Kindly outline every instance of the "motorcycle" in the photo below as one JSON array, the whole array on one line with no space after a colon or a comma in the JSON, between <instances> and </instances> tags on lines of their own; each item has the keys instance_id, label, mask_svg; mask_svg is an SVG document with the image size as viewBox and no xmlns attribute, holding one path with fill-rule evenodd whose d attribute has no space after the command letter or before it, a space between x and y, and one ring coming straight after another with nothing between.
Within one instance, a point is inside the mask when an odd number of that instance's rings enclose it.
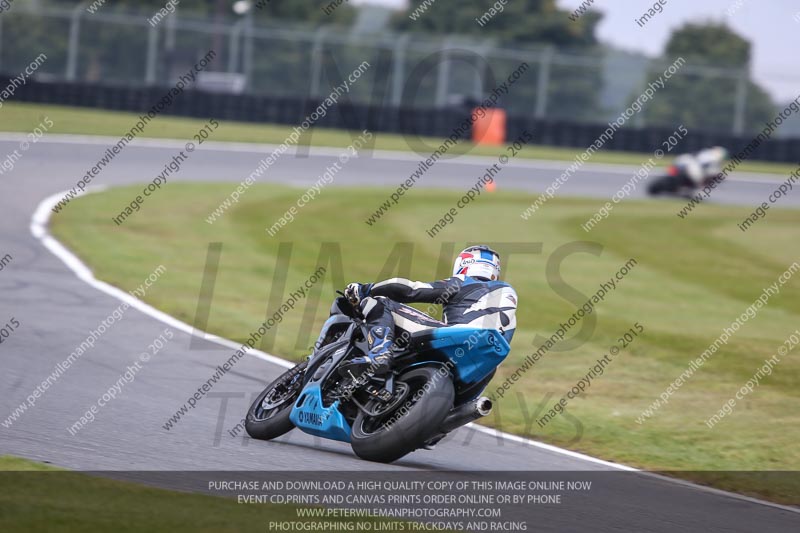
<instances>
[{"instance_id":1,"label":"motorcycle","mask_svg":"<svg viewBox=\"0 0 800 533\"><path fill-rule=\"evenodd\" d=\"M330 316L324 324L310 356L269 384L248 409L245 422L246 431L253 439L272 440L296 428L306 433L328 439L349 443L357 456L368 461L390 463L420 448L430 448L455 429L488 415L492 408L491 399L479 396L511 349L508 343L498 330L461 326L451 326L417 332L396 340L391 373L376 376L369 372L354 374L348 364L353 358L367 355L369 330L358 308L340 293L332 305Z\"/></svg>"},{"instance_id":2,"label":"motorcycle","mask_svg":"<svg viewBox=\"0 0 800 533\"><path fill-rule=\"evenodd\" d=\"M678 166L674 165L670 165L667 170L667 175L656 178L648 185L648 195L655 196L663 194L688 198L693 194L698 187L694 181L686 174L685 170Z\"/></svg>"}]
</instances>

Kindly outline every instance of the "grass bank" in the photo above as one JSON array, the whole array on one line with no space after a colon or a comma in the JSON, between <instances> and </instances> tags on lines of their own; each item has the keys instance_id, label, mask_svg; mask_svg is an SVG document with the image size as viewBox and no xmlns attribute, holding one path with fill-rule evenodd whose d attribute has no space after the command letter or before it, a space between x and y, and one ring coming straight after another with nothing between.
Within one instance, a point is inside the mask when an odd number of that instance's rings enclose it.
<instances>
[{"instance_id":1,"label":"grass bank","mask_svg":"<svg viewBox=\"0 0 800 533\"><path fill-rule=\"evenodd\" d=\"M157 532L173 533L269 531L269 522L297 522L297 506L270 504L246 505L238 504L236 499L172 491L90 475L62 470L45 464L9 456L0 456L0 530L8 532L29 532L58 531L64 533L118 532L122 533ZM353 520L331 517L326 522L345 523Z\"/></svg>"}]
</instances>

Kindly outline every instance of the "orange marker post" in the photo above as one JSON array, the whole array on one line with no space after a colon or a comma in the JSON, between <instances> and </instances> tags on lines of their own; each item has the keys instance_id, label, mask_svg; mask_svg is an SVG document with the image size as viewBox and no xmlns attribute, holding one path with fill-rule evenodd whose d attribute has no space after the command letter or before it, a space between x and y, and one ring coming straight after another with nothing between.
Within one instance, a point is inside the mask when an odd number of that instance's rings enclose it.
<instances>
[{"instance_id":1,"label":"orange marker post","mask_svg":"<svg viewBox=\"0 0 800 533\"><path fill-rule=\"evenodd\" d=\"M485 114L482 118L478 115L479 109L472 110L477 119L472 126L472 139L474 143L495 146L504 144L506 136L506 114L505 110L496 108L485 109Z\"/></svg>"}]
</instances>

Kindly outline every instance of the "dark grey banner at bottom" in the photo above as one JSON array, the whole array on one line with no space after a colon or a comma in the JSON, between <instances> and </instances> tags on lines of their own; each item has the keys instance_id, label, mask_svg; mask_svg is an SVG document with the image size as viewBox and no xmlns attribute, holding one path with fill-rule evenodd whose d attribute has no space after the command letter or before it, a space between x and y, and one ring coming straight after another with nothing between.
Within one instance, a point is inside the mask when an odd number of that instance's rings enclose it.
<instances>
[{"instance_id":1,"label":"dark grey banner at bottom","mask_svg":"<svg viewBox=\"0 0 800 533\"><path fill-rule=\"evenodd\" d=\"M202 500L221 502L239 518L257 510L259 518L243 527L240 521L232 530L270 532L316 531L327 532L352 531L531 531L544 532L599 531L666 532L683 531L769 532L800 531L800 511L797 506L800 472L697 472L653 473L597 470L576 472L461 472L445 471L407 472L328 472L322 471L280 472L6 472L0 473L0 514L0 528L4 531L30 530L4 520L18 515L9 511L26 492L34 501L66 479L88 489L95 480L135 488L128 482L217 497ZM744 487L748 493L769 495L777 504L707 488L673 479L679 477L717 486ZM86 492L94 507L103 508L103 498L126 498L105 487L100 494ZM143 513L152 513L152 504L145 504L130 493L125 503L127 511L134 512L139 504ZM219 530L196 513L181 524L193 528L192 518L198 519L199 530ZM62 508L79 496L71 493L60 501ZM159 501L166 502L170 493L160 491ZM45 496L37 499L44 506Z\"/></svg>"}]
</instances>

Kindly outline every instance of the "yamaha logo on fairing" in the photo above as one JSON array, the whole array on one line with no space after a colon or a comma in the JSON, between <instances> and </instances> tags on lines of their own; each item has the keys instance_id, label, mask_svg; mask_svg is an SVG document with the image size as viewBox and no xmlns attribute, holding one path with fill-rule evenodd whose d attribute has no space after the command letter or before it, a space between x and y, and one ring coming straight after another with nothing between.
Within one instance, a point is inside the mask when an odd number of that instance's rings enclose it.
<instances>
[{"instance_id":1,"label":"yamaha logo on fairing","mask_svg":"<svg viewBox=\"0 0 800 533\"><path fill-rule=\"evenodd\" d=\"M324 421L323 415L319 414L311 413L300 411L299 414L299 422L312 425L321 426Z\"/></svg>"}]
</instances>

